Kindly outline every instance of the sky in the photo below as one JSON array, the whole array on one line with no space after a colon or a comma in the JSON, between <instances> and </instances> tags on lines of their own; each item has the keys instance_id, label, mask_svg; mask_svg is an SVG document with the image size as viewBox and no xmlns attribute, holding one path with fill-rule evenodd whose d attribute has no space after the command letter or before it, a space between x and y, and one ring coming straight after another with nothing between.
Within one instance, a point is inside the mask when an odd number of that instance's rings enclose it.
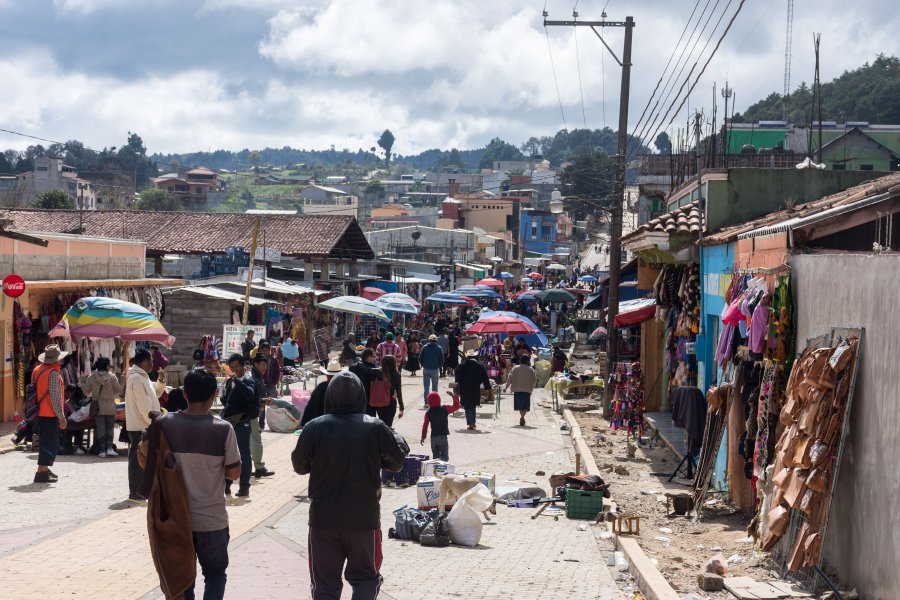
<instances>
[{"instance_id":1,"label":"sky","mask_svg":"<svg viewBox=\"0 0 900 600\"><path fill-rule=\"evenodd\" d=\"M558 129L617 127L620 68L588 27L543 27L543 0L0 0L0 128L54 140L79 139L92 148L123 145L129 131L139 133L151 153L292 146L304 149L369 149L386 127L396 135L394 153L413 154L429 148L477 148L498 136L518 146L532 136L553 135ZM677 83L678 88L720 17L724 16L695 71L696 75L741 0L712 0L580 0L576 6L582 20L598 20L604 7L610 20L636 19L628 126L634 134L648 100L670 104L653 91L668 60L679 60L686 43L677 44L695 6L715 8L707 29ZM791 86L814 78L813 32L822 33L821 77L824 82L881 54L900 54L895 33L900 22L893 0L867 0L850 6L843 0L795 2ZM783 87L786 0L745 0L743 9L690 97L668 130L674 133L698 106L711 114L714 84L730 83L739 110ZM570 19L574 1L545 1L551 19ZM36 140L0 132L0 148L22 149ZM610 27L602 35L620 58L624 32Z\"/></svg>"}]
</instances>

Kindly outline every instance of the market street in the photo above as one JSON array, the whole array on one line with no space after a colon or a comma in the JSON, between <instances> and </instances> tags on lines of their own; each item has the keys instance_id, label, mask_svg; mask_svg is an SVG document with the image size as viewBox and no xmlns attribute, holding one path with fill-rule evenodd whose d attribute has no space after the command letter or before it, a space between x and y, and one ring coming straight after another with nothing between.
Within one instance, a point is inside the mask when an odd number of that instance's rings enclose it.
<instances>
[{"instance_id":1,"label":"market street","mask_svg":"<svg viewBox=\"0 0 900 600\"><path fill-rule=\"evenodd\" d=\"M63 456L55 468L61 483L48 486L30 485L35 453L13 452L0 456L0 469L9 474L7 487L0 491L0 561L5 592L14 598L162 598L148 548L144 510L122 503L126 490L126 459ZM498 507L498 513L485 528L479 547L425 548L411 542L387 539L387 529L394 524L393 509L416 502L415 488L384 488L381 505L385 557L382 572L385 579L382 598L422 598L424 584L431 596L543 598L624 598L605 563L610 542L596 539L594 528L579 532L579 521L542 516L532 521L533 510ZM307 596L310 582L306 562L307 503L305 499L306 479L292 474L289 455L295 444L296 436L265 433L266 463L277 472L275 477L253 481L249 503L229 505L231 536L229 578L226 598L257 599ZM568 437L559 432L560 417L541 407L529 415L527 428L518 427L509 395L502 396L502 418L493 421L493 405L482 406L479 433L466 433L462 417L451 418L450 462L466 469L495 473L498 486L529 482L547 489L547 477L534 477L537 471L551 472L571 468L574 457ZM404 377L407 414L394 425L410 443L413 452L430 453L418 443L422 420L421 377ZM48 515L46 505L65 508ZM545 393L535 392L535 406ZM54 576L47 577L48 564L52 564Z\"/></svg>"}]
</instances>

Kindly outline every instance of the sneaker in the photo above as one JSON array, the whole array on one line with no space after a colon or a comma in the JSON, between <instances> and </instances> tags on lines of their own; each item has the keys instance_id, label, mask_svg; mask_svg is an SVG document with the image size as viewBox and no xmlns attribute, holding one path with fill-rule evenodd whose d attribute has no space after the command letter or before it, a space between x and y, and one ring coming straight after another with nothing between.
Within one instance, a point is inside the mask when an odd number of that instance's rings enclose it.
<instances>
[{"instance_id":1,"label":"sneaker","mask_svg":"<svg viewBox=\"0 0 900 600\"><path fill-rule=\"evenodd\" d=\"M237 492L236 497L249 497L249 487L247 488L242 488Z\"/></svg>"},{"instance_id":2,"label":"sneaker","mask_svg":"<svg viewBox=\"0 0 900 600\"><path fill-rule=\"evenodd\" d=\"M114 458L119 456L117 452L112 449L110 449L106 451L105 455L110 458Z\"/></svg>"},{"instance_id":3,"label":"sneaker","mask_svg":"<svg viewBox=\"0 0 900 600\"><path fill-rule=\"evenodd\" d=\"M107 452L105 451L100 451L97 456L103 458L107 457Z\"/></svg>"},{"instance_id":4,"label":"sneaker","mask_svg":"<svg viewBox=\"0 0 900 600\"><path fill-rule=\"evenodd\" d=\"M76 448L74 454L77 455L85 455L86 453L83 448L79 446L79 447Z\"/></svg>"},{"instance_id":5,"label":"sneaker","mask_svg":"<svg viewBox=\"0 0 900 600\"><path fill-rule=\"evenodd\" d=\"M255 478L259 479L259 478L272 476L276 473L264 467L255 470L254 474Z\"/></svg>"},{"instance_id":6,"label":"sneaker","mask_svg":"<svg viewBox=\"0 0 900 600\"><path fill-rule=\"evenodd\" d=\"M48 469L47 473L48 473L50 478L52 482L58 481L59 478L55 473Z\"/></svg>"},{"instance_id":7,"label":"sneaker","mask_svg":"<svg viewBox=\"0 0 900 600\"><path fill-rule=\"evenodd\" d=\"M34 483L51 483L54 481L50 477L50 472L36 472L34 478Z\"/></svg>"}]
</instances>

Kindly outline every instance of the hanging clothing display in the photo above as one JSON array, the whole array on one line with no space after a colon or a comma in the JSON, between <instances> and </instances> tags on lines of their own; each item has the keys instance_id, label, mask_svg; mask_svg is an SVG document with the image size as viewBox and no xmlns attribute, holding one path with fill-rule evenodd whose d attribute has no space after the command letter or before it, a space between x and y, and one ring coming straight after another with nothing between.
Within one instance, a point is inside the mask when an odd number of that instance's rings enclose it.
<instances>
[{"instance_id":1,"label":"hanging clothing display","mask_svg":"<svg viewBox=\"0 0 900 600\"><path fill-rule=\"evenodd\" d=\"M615 393L610 406L612 415L610 423L610 427L614 430L626 429L630 435L643 436L644 390L644 380L643 373L640 363L636 361L629 364L620 362L610 377L610 384L615 385Z\"/></svg>"}]
</instances>

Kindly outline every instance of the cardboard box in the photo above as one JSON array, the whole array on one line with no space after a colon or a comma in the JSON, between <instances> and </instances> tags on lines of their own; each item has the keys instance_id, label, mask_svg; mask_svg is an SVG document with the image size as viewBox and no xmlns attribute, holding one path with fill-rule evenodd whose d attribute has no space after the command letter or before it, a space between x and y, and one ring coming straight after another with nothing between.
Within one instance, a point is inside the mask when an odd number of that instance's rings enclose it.
<instances>
[{"instance_id":1,"label":"cardboard box","mask_svg":"<svg viewBox=\"0 0 900 600\"><path fill-rule=\"evenodd\" d=\"M440 479L435 477L423 476L416 483L418 505L418 509L425 510L438 507L440 492Z\"/></svg>"},{"instance_id":2,"label":"cardboard box","mask_svg":"<svg viewBox=\"0 0 900 600\"><path fill-rule=\"evenodd\" d=\"M422 463L422 471L421 473L422 477L437 477L449 473L455 473L455 467L452 465L446 462L438 460L430 460Z\"/></svg>"},{"instance_id":3,"label":"cardboard box","mask_svg":"<svg viewBox=\"0 0 900 600\"><path fill-rule=\"evenodd\" d=\"M496 476L493 474L485 472L467 472L463 474L468 477L476 477L480 480L483 485L488 488L492 495L495 494Z\"/></svg>"}]
</instances>

